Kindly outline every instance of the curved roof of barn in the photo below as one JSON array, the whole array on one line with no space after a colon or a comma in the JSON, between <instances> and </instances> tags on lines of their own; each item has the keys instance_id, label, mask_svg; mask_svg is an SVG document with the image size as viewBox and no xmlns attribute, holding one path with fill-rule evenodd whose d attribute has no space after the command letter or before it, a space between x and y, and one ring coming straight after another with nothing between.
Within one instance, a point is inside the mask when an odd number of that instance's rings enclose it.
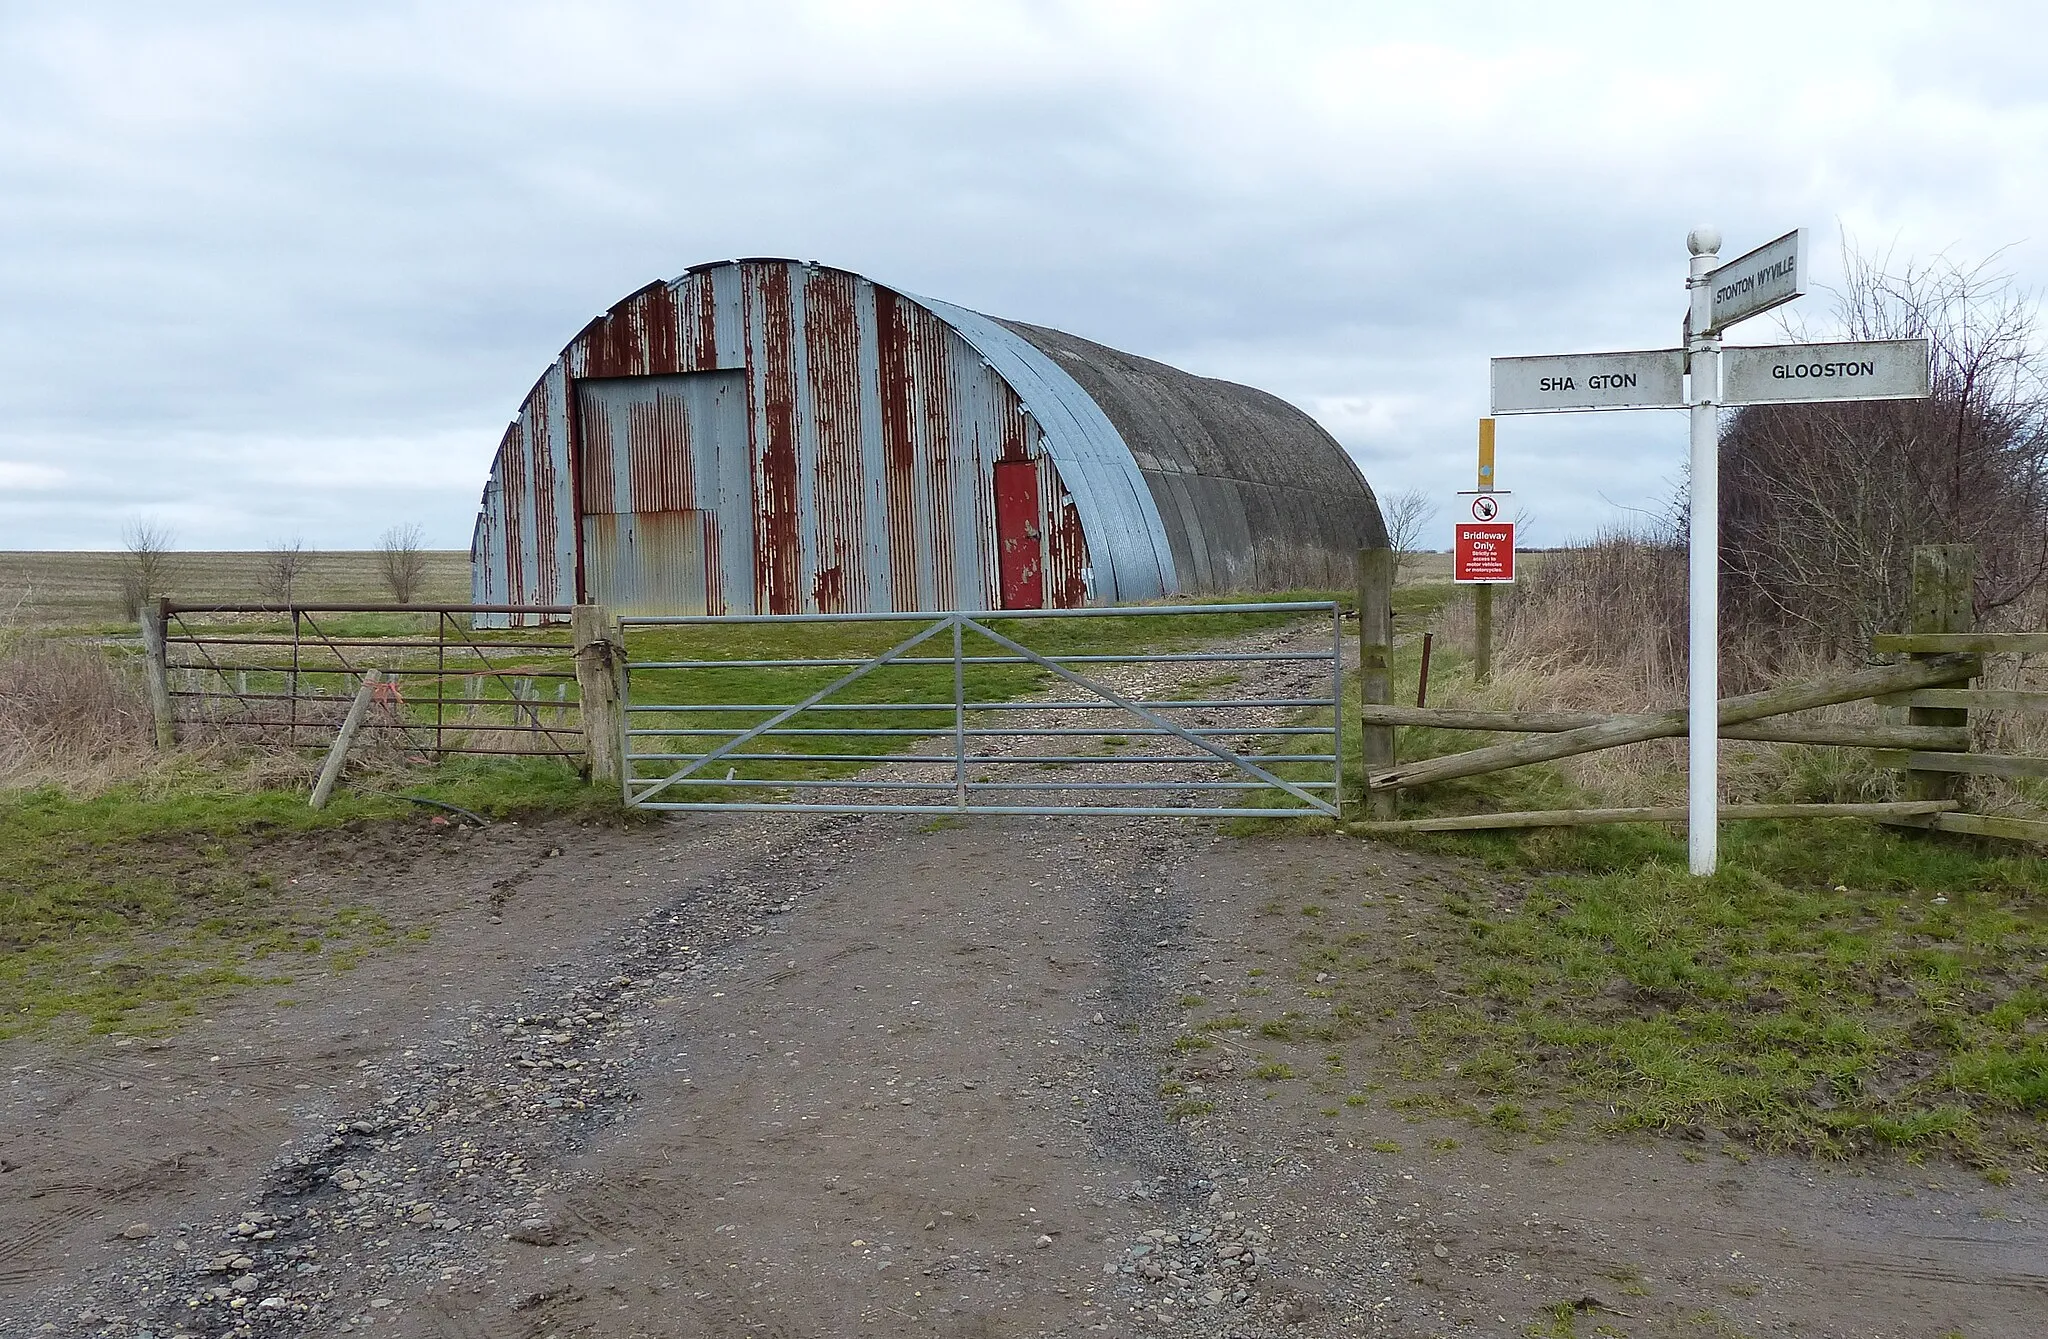
<instances>
[{"instance_id":1,"label":"curved roof of barn","mask_svg":"<svg viewBox=\"0 0 2048 1339\"><path fill-rule=\"evenodd\" d=\"M1385 527L1373 491L1349 453L1308 414L1271 393L1228 381L1204 377L1057 330L998 318L999 323L1058 362L1113 423L1160 502L1183 580L1211 590L1253 585L1315 584L1312 574L1297 574L1271 557L1271 542L1284 536L1342 554L1386 543Z\"/></svg>"}]
</instances>

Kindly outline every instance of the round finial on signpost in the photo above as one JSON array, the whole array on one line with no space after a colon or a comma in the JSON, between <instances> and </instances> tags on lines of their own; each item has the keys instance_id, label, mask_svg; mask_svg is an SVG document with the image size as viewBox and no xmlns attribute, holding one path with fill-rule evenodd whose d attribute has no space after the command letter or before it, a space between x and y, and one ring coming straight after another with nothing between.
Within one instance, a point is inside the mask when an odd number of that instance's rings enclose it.
<instances>
[{"instance_id":1,"label":"round finial on signpost","mask_svg":"<svg viewBox=\"0 0 2048 1339\"><path fill-rule=\"evenodd\" d=\"M1687 236L1687 244L1690 254L1697 256L1712 256L1718 254L1722 240L1719 230L1711 226L1704 226L1693 229Z\"/></svg>"}]
</instances>

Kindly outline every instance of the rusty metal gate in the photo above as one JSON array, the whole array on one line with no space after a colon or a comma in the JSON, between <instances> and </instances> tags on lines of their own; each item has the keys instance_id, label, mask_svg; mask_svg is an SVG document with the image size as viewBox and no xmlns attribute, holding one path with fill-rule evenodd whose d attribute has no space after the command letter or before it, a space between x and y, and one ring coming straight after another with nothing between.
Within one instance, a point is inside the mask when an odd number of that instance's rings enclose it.
<instances>
[{"instance_id":1,"label":"rusty metal gate","mask_svg":"<svg viewBox=\"0 0 2048 1339\"><path fill-rule=\"evenodd\" d=\"M585 747L566 629L482 633L471 626L477 615L567 618L568 606L184 603L163 602L155 610L160 637L148 653L159 656L176 729L185 734L294 747L329 744L368 668L380 669L386 684L361 729L384 733L410 753L437 758L453 754L552 756L581 764Z\"/></svg>"},{"instance_id":2,"label":"rusty metal gate","mask_svg":"<svg viewBox=\"0 0 2048 1339\"><path fill-rule=\"evenodd\" d=\"M1343 777L1337 722L1342 683L1339 613L1333 602L1317 601L1188 606L808 615L634 616L623 618L624 796L628 806L664 810L1077 815L1338 816ZM1196 640L1201 615L1285 615L1280 628L1200 650L1115 649L1147 638L1093 639L1084 620L1184 620L1188 637L1166 621L1152 642Z\"/></svg>"}]
</instances>

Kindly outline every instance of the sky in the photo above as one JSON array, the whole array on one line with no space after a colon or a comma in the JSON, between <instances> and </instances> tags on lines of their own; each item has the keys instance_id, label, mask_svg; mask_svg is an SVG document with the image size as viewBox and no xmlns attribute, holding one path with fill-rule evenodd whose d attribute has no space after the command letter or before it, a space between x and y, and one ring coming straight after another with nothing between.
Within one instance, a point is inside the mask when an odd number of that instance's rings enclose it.
<instances>
[{"instance_id":1,"label":"sky","mask_svg":"<svg viewBox=\"0 0 2048 1339\"><path fill-rule=\"evenodd\" d=\"M1841 246L1998 263L2028 289L2048 278L2048 82L2038 73L2048 11L2002 3L1422 4L1239 2L651 3L32 3L0 0L0 549L118 548L133 525L159 526L182 548L368 548L392 525L418 524L433 547L465 548L496 442L532 382L586 321L646 282L729 256L789 255L1273 391L1319 419L1383 495L1418 487L1441 499L1445 546L1456 489L1469 488L1490 356L1669 347L1678 342L1689 228L1717 225L1728 258L1801 225L1811 230L1822 286L1841 273ZM1561 544L1662 511L1683 478L1685 415L1658 411L1503 419L1497 472L1534 544ZM1827 292L1794 304L1811 336L1828 334ZM1736 343L1783 338L1768 316L1738 330Z\"/></svg>"}]
</instances>

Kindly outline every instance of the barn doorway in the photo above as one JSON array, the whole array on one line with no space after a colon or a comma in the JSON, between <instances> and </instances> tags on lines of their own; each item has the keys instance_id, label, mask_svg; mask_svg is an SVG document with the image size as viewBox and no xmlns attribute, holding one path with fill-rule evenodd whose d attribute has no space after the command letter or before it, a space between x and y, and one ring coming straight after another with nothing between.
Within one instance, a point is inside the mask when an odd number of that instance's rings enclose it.
<instances>
[{"instance_id":1,"label":"barn doorway","mask_svg":"<svg viewBox=\"0 0 2048 1339\"><path fill-rule=\"evenodd\" d=\"M1037 460L1003 460L994 464L995 515L997 527L1000 609L1038 609L1044 607L1044 544L1040 524L1040 489L1039 466Z\"/></svg>"},{"instance_id":2,"label":"barn doorway","mask_svg":"<svg viewBox=\"0 0 2048 1339\"><path fill-rule=\"evenodd\" d=\"M729 470L747 468L747 426L744 372L722 371L584 380L577 387L583 598L620 612L722 612L719 507Z\"/></svg>"}]
</instances>

